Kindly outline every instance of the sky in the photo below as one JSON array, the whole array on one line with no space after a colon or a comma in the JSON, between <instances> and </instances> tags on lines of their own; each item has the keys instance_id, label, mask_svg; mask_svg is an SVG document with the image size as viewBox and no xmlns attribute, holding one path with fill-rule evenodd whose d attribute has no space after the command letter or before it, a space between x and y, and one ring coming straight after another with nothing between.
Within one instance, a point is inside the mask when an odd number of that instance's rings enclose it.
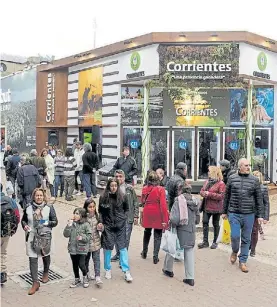
<instances>
[{"instance_id":1,"label":"sky","mask_svg":"<svg viewBox=\"0 0 277 307\"><path fill-rule=\"evenodd\" d=\"M96 48L129 38L152 32L203 31L228 31L237 30L253 32L277 40L277 30L276 11L273 6L276 0L264 0L256 4L250 0L234 0L230 1L210 0L187 1L183 0L158 1L150 0L102 0L98 1L92 0L80 0L76 1L54 0L41 1L34 0L1 1L1 17L0 21L1 31L1 52L10 54L26 56L43 55L55 55L56 59L93 49L94 43L94 19L96 19L97 26L96 37Z\"/></svg>"}]
</instances>

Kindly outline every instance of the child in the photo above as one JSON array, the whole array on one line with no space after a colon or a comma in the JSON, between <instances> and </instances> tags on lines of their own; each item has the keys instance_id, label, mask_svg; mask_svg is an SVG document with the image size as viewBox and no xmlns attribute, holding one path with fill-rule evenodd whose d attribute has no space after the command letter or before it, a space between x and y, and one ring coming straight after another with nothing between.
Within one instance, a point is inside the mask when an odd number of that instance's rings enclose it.
<instances>
[{"instance_id":1,"label":"child","mask_svg":"<svg viewBox=\"0 0 277 307\"><path fill-rule=\"evenodd\" d=\"M89 246L89 251L86 257L86 268L88 273L89 271L89 265L90 257L92 257L94 265L94 267L95 279L94 276L89 277L96 280L96 285L99 286L103 283L100 277L100 257L101 241L99 233L100 228L98 227L99 221L98 213L97 213L96 209L96 205L95 201L91 198L89 198L85 201L84 206L85 211L86 209L88 223L90 224L92 234Z\"/></svg>"},{"instance_id":2,"label":"child","mask_svg":"<svg viewBox=\"0 0 277 307\"><path fill-rule=\"evenodd\" d=\"M64 237L69 238L68 249L72 262L75 279L69 288L75 288L81 284L79 273L79 267L82 272L83 276L83 287L86 288L89 286L89 280L87 274L86 259L86 255L88 254L90 242L92 234L90 225L87 221L87 213L85 209L81 208L76 208L73 213L73 218L69 220L67 225L63 231Z\"/></svg>"}]
</instances>

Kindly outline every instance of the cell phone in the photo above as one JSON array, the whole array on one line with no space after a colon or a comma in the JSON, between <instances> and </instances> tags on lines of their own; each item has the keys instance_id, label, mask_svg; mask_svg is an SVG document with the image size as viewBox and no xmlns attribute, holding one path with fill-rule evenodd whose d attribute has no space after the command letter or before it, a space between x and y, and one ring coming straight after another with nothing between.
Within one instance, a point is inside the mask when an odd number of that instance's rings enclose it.
<instances>
[{"instance_id":1,"label":"cell phone","mask_svg":"<svg viewBox=\"0 0 277 307\"><path fill-rule=\"evenodd\" d=\"M43 219L42 219L38 222L41 224L43 224L47 221Z\"/></svg>"}]
</instances>

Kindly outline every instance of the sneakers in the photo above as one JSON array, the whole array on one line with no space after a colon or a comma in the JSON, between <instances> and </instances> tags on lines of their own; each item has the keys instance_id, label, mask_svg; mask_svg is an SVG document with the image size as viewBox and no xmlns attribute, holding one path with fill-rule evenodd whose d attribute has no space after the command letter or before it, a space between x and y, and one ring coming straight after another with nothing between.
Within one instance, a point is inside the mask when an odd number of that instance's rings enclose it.
<instances>
[{"instance_id":1,"label":"sneakers","mask_svg":"<svg viewBox=\"0 0 277 307\"><path fill-rule=\"evenodd\" d=\"M207 248L209 247L209 243L207 242L203 242L199 244L198 245L199 250L200 249Z\"/></svg>"},{"instance_id":2,"label":"sneakers","mask_svg":"<svg viewBox=\"0 0 277 307\"><path fill-rule=\"evenodd\" d=\"M213 242L210 248L213 249L217 249L218 245L218 244L214 242L214 244Z\"/></svg>"},{"instance_id":3,"label":"sneakers","mask_svg":"<svg viewBox=\"0 0 277 307\"><path fill-rule=\"evenodd\" d=\"M117 254L115 255L111 258L111 262L115 262L119 261L120 258Z\"/></svg>"},{"instance_id":4,"label":"sneakers","mask_svg":"<svg viewBox=\"0 0 277 307\"><path fill-rule=\"evenodd\" d=\"M88 288L89 286L89 280L88 276L84 276L83 279L83 286L84 288Z\"/></svg>"},{"instance_id":5,"label":"sneakers","mask_svg":"<svg viewBox=\"0 0 277 307\"><path fill-rule=\"evenodd\" d=\"M255 251L251 251L250 254L251 257L255 257L256 254Z\"/></svg>"},{"instance_id":6,"label":"sneakers","mask_svg":"<svg viewBox=\"0 0 277 307\"><path fill-rule=\"evenodd\" d=\"M99 275L98 277L97 275L96 280L96 286L100 287L103 283Z\"/></svg>"},{"instance_id":7,"label":"sneakers","mask_svg":"<svg viewBox=\"0 0 277 307\"><path fill-rule=\"evenodd\" d=\"M95 280L95 275L93 274L90 275L88 271L88 276L89 280Z\"/></svg>"},{"instance_id":8,"label":"sneakers","mask_svg":"<svg viewBox=\"0 0 277 307\"><path fill-rule=\"evenodd\" d=\"M124 277L127 283L128 282L132 282L133 280L133 279L129 271L126 271L125 273L125 277Z\"/></svg>"},{"instance_id":9,"label":"sneakers","mask_svg":"<svg viewBox=\"0 0 277 307\"><path fill-rule=\"evenodd\" d=\"M106 270L105 274L105 278L109 280L112 278L111 270Z\"/></svg>"},{"instance_id":10,"label":"sneakers","mask_svg":"<svg viewBox=\"0 0 277 307\"><path fill-rule=\"evenodd\" d=\"M75 278L71 285L70 284L70 288L75 288L80 285L81 285L81 281L80 278Z\"/></svg>"},{"instance_id":11,"label":"sneakers","mask_svg":"<svg viewBox=\"0 0 277 307\"><path fill-rule=\"evenodd\" d=\"M77 196L81 196L82 194L82 193L78 191L75 195Z\"/></svg>"}]
</instances>

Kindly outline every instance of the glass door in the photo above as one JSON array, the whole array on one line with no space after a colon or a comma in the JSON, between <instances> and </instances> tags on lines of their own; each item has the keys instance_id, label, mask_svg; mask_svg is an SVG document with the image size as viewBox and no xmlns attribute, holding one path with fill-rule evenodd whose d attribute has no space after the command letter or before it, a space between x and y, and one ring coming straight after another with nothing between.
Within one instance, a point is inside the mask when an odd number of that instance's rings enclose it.
<instances>
[{"instance_id":1,"label":"glass door","mask_svg":"<svg viewBox=\"0 0 277 307\"><path fill-rule=\"evenodd\" d=\"M193 178L194 170L195 145L195 133L194 128L186 128L184 129L179 129L174 130L172 141L172 168L173 172L176 168L176 167L179 162L183 162L187 164L187 178Z\"/></svg>"},{"instance_id":2,"label":"glass door","mask_svg":"<svg viewBox=\"0 0 277 307\"><path fill-rule=\"evenodd\" d=\"M220 129L216 128L199 128L198 133L198 144L197 149L198 147L197 170L197 179L208 179L208 169L210 165L218 165L220 158Z\"/></svg>"},{"instance_id":3,"label":"glass door","mask_svg":"<svg viewBox=\"0 0 277 307\"><path fill-rule=\"evenodd\" d=\"M247 153L246 148L246 132L245 128L224 128L223 137L223 155L224 159L230 161L231 167L233 169L237 169L238 162L240 158L246 157Z\"/></svg>"}]
</instances>

